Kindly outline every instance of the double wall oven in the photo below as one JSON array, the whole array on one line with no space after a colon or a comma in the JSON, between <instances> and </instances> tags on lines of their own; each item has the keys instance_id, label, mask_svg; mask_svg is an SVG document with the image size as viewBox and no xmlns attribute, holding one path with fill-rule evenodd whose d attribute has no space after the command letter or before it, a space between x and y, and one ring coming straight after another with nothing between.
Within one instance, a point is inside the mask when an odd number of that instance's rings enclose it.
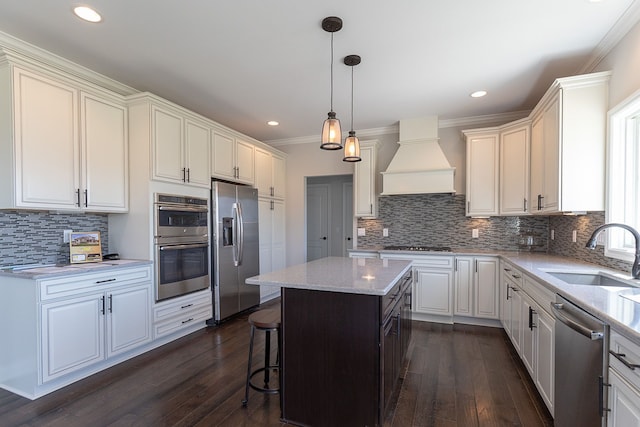
<instances>
[{"instance_id":1,"label":"double wall oven","mask_svg":"<svg viewBox=\"0 0 640 427\"><path fill-rule=\"evenodd\" d=\"M208 204L207 199L156 193L154 206L156 279L156 302L207 288L210 284L209 273Z\"/></svg>"}]
</instances>

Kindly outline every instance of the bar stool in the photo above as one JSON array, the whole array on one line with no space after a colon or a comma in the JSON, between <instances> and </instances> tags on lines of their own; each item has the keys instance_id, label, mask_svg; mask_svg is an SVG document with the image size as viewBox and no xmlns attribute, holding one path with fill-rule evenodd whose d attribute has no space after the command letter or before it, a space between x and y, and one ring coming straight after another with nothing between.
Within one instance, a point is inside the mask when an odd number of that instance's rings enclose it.
<instances>
[{"instance_id":1,"label":"bar stool","mask_svg":"<svg viewBox=\"0 0 640 427\"><path fill-rule=\"evenodd\" d=\"M246 408L248 401L249 387L260 392L270 394L278 394L281 388L269 388L269 373L271 369L277 370L280 380L280 370L279 366L280 350L280 330L281 322L279 309L267 309L257 311L251 314L248 320L251 325L251 331L249 352L245 390L245 397L242 401L242 406ZM265 331L265 359L264 366L251 372L254 340L256 330ZM278 337L277 359L274 365L270 365L270 355L271 345L270 340L271 336L271 332L276 332ZM261 387L253 384L252 378L260 372L264 372L264 386Z\"/></svg>"}]
</instances>

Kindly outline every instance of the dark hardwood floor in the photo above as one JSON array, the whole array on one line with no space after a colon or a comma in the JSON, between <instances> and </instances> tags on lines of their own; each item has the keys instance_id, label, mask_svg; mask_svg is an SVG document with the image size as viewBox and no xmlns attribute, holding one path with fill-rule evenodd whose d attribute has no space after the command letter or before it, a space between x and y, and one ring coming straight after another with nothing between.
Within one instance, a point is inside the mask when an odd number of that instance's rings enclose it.
<instances>
[{"instance_id":1,"label":"dark hardwood floor","mask_svg":"<svg viewBox=\"0 0 640 427\"><path fill-rule=\"evenodd\" d=\"M278 395L263 395L251 390L247 409L242 407L249 335L248 315L243 315L216 328L207 328L33 401L0 389L0 426L285 426L281 421ZM495 426L512 425L535 426L552 425L552 421L525 370L501 329L414 322L414 334L409 349L409 362L391 408L385 419L385 426ZM263 339L256 340L256 355L263 351ZM262 307L278 306L276 301ZM261 357L255 357L257 366Z\"/></svg>"}]
</instances>

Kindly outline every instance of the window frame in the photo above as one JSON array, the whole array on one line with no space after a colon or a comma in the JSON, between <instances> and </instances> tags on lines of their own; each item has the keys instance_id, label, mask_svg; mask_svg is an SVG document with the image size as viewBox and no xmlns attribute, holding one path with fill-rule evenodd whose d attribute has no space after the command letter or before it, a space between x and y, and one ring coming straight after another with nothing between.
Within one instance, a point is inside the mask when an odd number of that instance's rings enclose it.
<instances>
[{"instance_id":1,"label":"window frame","mask_svg":"<svg viewBox=\"0 0 640 427\"><path fill-rule=\"evenodd\" d=\"M640 230L640 89L608 111L607 166L607 181L606 222L624 223ZM634 260L635 250L635 240L629 232L616 228L608 228L605 248L605 256L630 262Z\"/></svg>"}]
</instances>

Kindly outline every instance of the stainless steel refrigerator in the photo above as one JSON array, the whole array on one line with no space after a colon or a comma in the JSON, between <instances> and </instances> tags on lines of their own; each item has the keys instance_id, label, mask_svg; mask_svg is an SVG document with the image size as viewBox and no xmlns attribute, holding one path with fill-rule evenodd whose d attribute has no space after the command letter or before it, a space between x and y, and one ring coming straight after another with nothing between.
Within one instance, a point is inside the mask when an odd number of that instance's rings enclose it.
<instances>
[{"instance_id":1,"label":"stainless steel refrigerator","mask_svg":"<svg viewBox=\"0 0 640 427\"><path fill-rule=\"evenodd\" d=\"M260 304L260 286L246 284L245 279L259 274L258 196L256 188L213 180L212 185L211 203L212 251L212 282L214 321L217 323L235 314Z\"/></svg>"}]
</instances>

